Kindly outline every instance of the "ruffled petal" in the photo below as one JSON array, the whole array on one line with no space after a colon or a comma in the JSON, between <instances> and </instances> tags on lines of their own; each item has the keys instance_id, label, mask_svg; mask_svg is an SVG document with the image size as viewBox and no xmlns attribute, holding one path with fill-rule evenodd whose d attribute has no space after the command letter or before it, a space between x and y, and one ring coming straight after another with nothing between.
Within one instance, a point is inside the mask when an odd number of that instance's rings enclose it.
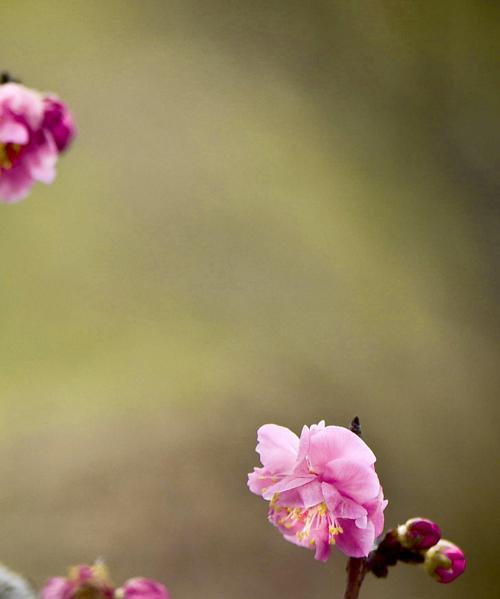
<instances>
[{"instance_id":1,"label":"ruffled petal","mask_svg":"<svg viewBox=\"0 0 500 599\"><path fill-rule=\"evenodd\" d=\"M264 468L254 468L254 471L248 475L248 480L247 484L251 492L261 496L269 487L273 485L279 480L278 476L270 473Z\"/></svg>"},{"instance_id":2,"label":"ruffled petal","mask_svg":"<svg viewBox=\"0 0 500 599\"><path fill-rule=\"evenodd\" d=\"M299 440L297 436L287 428L273 424L267 424L260 427L258 431L258 442L256 450L260 456L261 462L270 472L277 473L291 473L296 462L299 445Z\"/></svg>"},{"instance_id":3,"label":"ruffled petal","mask_svg":"<svg viewBox=\"0 0 500 599\"><path fill-rule=\"evenodd\" d=\"M377 497L380 490L380 484L375 470L369 466L364 465L350 459L341 458L329 462L324 469L324 477L329 482L334 484L336 489L344 496L348 497L359 503L363 503Z\"/></svg>"},{"instance_id":4,"label":"ruffled petal","mask_svg":"<svg viewBox=\"0 0 500 599\"><path fill-rule=\"evenodd\" d=\"M263 493L263 497L268 500L271 500L275 493L281 493L285 491L289 491L303 486L317 479L314 475L300 477L292 476L284 476L280 481L270 487Z\"/></svg>"},{"instance_id":5,"label":"ruffled petal","mask_svg":"<svg viewBox=\"0 0 500 599\"><path fill-rule=\"evenodd\" d=\"M355 519L365 517L368 513L365 508L351 499L342 496L331 484L323 482L322 485L322 491L325 501L330 512L336 519L343 518Z\"/></svg>"},{"instance_id":6,"label":"ruffled petal","mask_svg":"<svg viewBox=\"0 0 500 599\"><path fill-rule=\"evenodd\" d=\"M340 519L338 522L341 527L343 532L336 537L336 545L344 554L350 557L366 557L374 547L375 535L373 524L368 521L366 528L358 528L353 520L346 520Z\"/></svg>"},{"instance_id":7,"label":"ruffled petal","mask_svg":"<svg viewBox=\"0 0 500 599\"><path fill-rule=\"evenodd\" d=\"M317 472L322 472L327 463L334 459L346 458L368 466L374 464L376 460L375 456L363 440L346 428L335 426L328 426L323 429L318 430L310 436L308 457L312 468Z\"/></svg>"},{"instance_id":8,"label":"ruffled petal","mask_svg":"<svg viewBox=\"0 0 500 599\"><path fill-rule=\"evenodd\" d=\"M319 504L323 502L324 500L321 483L315 479L297 489L300 495L302 503L305 508L309 508Z\"/></svg>"}]
</instances>

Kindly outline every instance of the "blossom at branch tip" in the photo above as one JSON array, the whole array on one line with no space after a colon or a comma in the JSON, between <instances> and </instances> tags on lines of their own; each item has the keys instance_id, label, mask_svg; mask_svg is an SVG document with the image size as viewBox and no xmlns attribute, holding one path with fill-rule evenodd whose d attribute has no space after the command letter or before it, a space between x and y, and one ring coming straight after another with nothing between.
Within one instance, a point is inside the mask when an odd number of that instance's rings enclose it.
<instances>
[{"instance_id":1,"label":"blossom at branch tip","mask_svg":"<svg viewBox=\"0 0 500 599\"><path fill-rule=\"evenodd\" d=\"M456 545L442 538L436 545L432 547L426 552L425 557L424 566L428 573L441 583L450 583L463 573L466 567L466 561L464 552Z\"/></svg>"},{"instance_id":2,"label":"blossom at branch tip","mask_svg":"<svg viewBox=\"0 0 500 599\"><path fill-rule=\"evenodd\" d=\"M408 549L421 550L427 549L435 545L441 539L441 531L438 525L434 522L428 519L422 518L411 518L404 524L397 527L397 533L398 539L403 546Z\"/></svg>"},{"instance_id":3,"label":"blossom at branch tip","mask_svg":"<svg viewBox=\"0 0 500 599\"><path fill-rule=\"evenodd\" d=\"M322 421L318 425L304 426L300 438L287 428L273 424L267 424L259 428L257 450L263 465L248 475L248 486L251 491L269 501L268 519L282 533L286 540L301 546L315 550L315 558L324 562L329 558L332 545L336 545L346 555L352 557L367 556L383 529L384 519L383 512L387 504L374 465L376 457L363 440L347 428L336 426L328 426Z\"/></svg>"},{"instance_id":4,"label":"blossom at branch tip","mask_svg":"<svg viewBox=\"0 0 500 599\"><path fill-rule=\"evenodd\" d=\"M41 93L14 82L8 82L0 85L0 201L11 203L26 198L36 180L48 184L52 183L56 174L55 167L60 153L66 150L76 134L76 127L72 116L66 106L55 96Z\"/></svg>"}]
</instances>

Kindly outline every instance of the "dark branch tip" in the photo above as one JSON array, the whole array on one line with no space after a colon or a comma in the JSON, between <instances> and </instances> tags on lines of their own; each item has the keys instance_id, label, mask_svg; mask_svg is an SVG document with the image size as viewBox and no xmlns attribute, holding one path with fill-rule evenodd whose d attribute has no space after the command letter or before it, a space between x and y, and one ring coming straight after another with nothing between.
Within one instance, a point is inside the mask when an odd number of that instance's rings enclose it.
<instances>
[{"instance_id":1,"label":"dark branch tip","mask_svg":"<svg viewBox=\"0 0 500 599\"><path fill-rule=\"evenodd\" d=\"M350 426L350 430L357 435L361 437L361 431L360 420L358 416L357 416L353 418L353 419Z\"/></svg>"},{"instance_id":2,"label":"dark branch tip","mask_svg":"<svg viewBox=\"0 0 500 599\"><path fill-rule=\"evenodd\" d=\"M19 83L20 81L12 76L9 72L5 70L0 72L0 84L4 84L13 82L14 83Z\"/></svg>"}]
</instances>

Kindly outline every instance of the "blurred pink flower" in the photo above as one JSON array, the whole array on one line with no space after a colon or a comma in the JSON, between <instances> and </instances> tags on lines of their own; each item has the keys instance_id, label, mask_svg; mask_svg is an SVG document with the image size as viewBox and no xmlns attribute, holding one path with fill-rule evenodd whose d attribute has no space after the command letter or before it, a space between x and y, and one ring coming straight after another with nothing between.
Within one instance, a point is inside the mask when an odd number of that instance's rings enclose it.
<instances>
[{"instance_id":1,"label":"blurred pink flower","mask_svg":"<svg viewBox=\"0 0 500 599\"><path fill-rule=\"evenodd\" d=\"M318 425L304 426L300 438L287 428L272 424L263 425L258 431L257 451L260 455L262 466L248 475L248 485L251 491L270 501L268 518L276 526L287 540L301 546L315 549L315 559L326 561L334 544L347 556L356 557L366 556L372 550L376 537L383 531L384 519L383 512L387 504L374 468L375 456L363 440L347 428L327 425L322 421Z\"/></svg>"},{"instance_id":2,"label":"blurred pink flower","mask_svg":"<svg viewBox=\"0 0 500 599\"><path fill-rule=\"evenodd\" d=\"M138 577L127 580L120 589L117 589L115 596L118 599L170 599L169 593L163 585L156 581L150 579Z\"/></svg>"},{"instance_id":3,"label":"blurred pink flower","mask_svg":"<svg viewBox=\"0 0 500 599\"><path fill-rule=\"evenodd\" d=\"M127 580L120 588L115 589L111 581L106 567L102 562L98 562L92 566L82 565L70 568L67 577L57 577L51 578L41 592L41 599L171 599L167 590L161 583L150 579L138 577Z\"/></svg>"},{"instance_id":4,"label":"blurred pink flower","mask_svg":"<svg viewBox=\"0 0 500 599\"><path fill-rule=\"evenodd\" d=\"M26 197L35 181L40 181L47 184L53 182L55 175L55 167L59 154L66 149L74 137L76 130L73 119L65 105L56 96L44 95L15 82L11 82L0 85L0 200L6 202L16 202Z\"/></svg>"},{"instance_id":5,"label":"blurred pink flower","mask_svg":"<svg viewBox=\"0 0 500 599\"><path fill-rule=\"evenodd\" d=\"M436 545L432 547L426 552L424 566L431 575L440 583L450 583L464 572L466 565L466 561L464 553L458 546L442 538Z\"/></svg>"},{"instance_id":6,"label":"blurred pink flower","mask_svg":"<svg viewBox=\"0 0 500 599\"><path fill-rule=\"evenodd\" d=\"M41 599L71 599L77 597L83 599L112 599L114 595L114 589L109 577L108 571L104 564L99 562L92 566L82 565L73 567L69 569L67 577L54 577L49 580L41 592Z\"/></svg>"}]
</instances>

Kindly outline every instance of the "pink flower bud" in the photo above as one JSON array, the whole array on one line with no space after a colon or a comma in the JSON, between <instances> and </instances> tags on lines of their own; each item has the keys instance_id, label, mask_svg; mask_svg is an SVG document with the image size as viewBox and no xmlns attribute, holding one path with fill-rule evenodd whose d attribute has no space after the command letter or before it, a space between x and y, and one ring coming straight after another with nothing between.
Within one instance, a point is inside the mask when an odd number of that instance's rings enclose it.
<instances>
[{"instance_id":1,"label":"pink flower bud","mask_svg":"<svg viewBox=\"0 0 500 599\"><path fill-rule=\"evenodd\" d=\"M428 549L437 544L441 537L441 532L439 526L434 522L428 519L422 518L412 518L403 525L398 526L397 531L399 542L407 549L421 550Z\"/></svg>"},{"instance_id":2,"label":"pink flower bud","mask_svg":"<svg viewBox=\"0 0 500 599\"><path fill-rule=\"evenodd\" d=\"M154 580L140 577L136 577L126 581L122 587L116 591L115 597L122 599L170 599L170 596L166 588L160 583Z\"/></svg>"},{"instance_id":3,"label":"pink flower bud","mask_svg":"<svg viewBox=\"0 0 500 599\"><path fill-rule=\"evenodd\" d=\"M436 545L430 548L426 553L424 566L432 577L433 576L439 583L449 583L462 574L466 566L466 560L463 551L456 545L444 539L439 541Z\"/></svg>"}]
</instances>

